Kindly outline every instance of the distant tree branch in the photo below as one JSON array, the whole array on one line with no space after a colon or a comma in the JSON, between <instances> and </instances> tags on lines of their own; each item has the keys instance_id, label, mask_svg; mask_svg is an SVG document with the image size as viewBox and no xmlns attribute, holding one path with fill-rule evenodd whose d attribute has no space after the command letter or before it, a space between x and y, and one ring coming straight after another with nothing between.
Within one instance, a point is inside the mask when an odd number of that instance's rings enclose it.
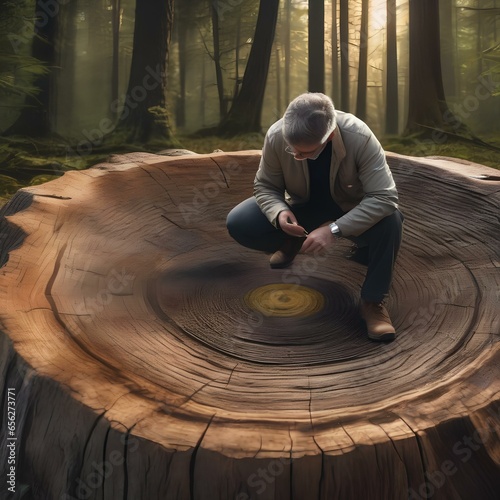
<instances>
[{"instance_id":1,"label":"distant tree branch","mask_svg":"<svg viewBox=\"0 0 500 500\"><path fill-rule=\"evenodd\" d=\"M214 62L215 58L213 54L210 51L205 41L205 39L203 33L202 34L201 29L198 30L203 44L208 55Z\"/></svg>"},{"instance_id":2,"label":"distant tree branch","mask_svg":"<svg viewBox=\"0 0 500 500\"><path fill-rule=\"evenodd\" d=\"M483 141L475 135L471 134L471 138L466 137L443 129L429 126L422 124L418 124L420 127L431 130L436 131L456 140L470 144L480 146L493 151L500 152L500 147L491 144Z\"/></svg>"}]
</instances>

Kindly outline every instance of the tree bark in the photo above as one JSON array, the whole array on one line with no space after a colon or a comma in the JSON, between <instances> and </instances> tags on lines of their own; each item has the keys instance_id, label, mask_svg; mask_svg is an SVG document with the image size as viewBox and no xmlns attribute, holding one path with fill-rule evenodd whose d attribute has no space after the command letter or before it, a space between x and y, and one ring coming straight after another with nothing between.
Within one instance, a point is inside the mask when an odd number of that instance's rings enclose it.
<instances>
[{"instance_id":1,"label":"tree bark","mask_svg":"<svg viewBox=\"0 0 500 500\"><path fill-rule=\"evenodd\" d=\"M460 77L457 73L456 54L456 39L455 35L456 29L456 13L455 15L456 5L455 0L444 0L440 2L441 34L440 41L442 65L443 82L447 95L454 97L458 97L456 81Z\"/></svg>"},{"instance_id":2,"label":"tree bark","mask_svg":"<svg viewBox=\"0 0 500 500\"><path fill-rule=\"evenodd\" d=\"M332 57L332 83L331 94L333 101L336 107L340 102L340 89L339 66L339 50L338 37L337 14L337 0L332 0L332 31L331 35Z\"/></svg>"},{"instance_id":3,"label":"tree bark","mask_svg":"<svg viewBox=\"0 0 500 500\"><path fill-rule=\"evenodd\" d=\"M147 143L156 142L167 144L171 141L172 137L166 105L166 75L173 16L173 0L137 0L136 5L133 51L128 88L118 130L127 132L129 142Z\"/></svg>"},{"instance_id":4,"label":"tree bark","mask_svg":"<svg viewBox=\"0 0 500 500\"><path fill-rule=\"evenodd\" d=\"M176 10L176 30L178 49L179 92L176 102L176 125L181 128L185 127L186 123L186 77L188 58L187 50L188 36L188 27L191 20L191 10L188 3L184 2L179 4Z\"/></svg>"},{"instance_id":5,"label":"tree bark","mask_svg":"<svg viewBox=\"0 0 500 500\"><path fill-rule=\"evenodd\" d=\"M291 59L291 20L292 0L285 0L285 18L283 40L284 38L284 65L285 63L284 72L284 92L285 106L287 106L291 101L290 85L291 81L290 77Z\"/></svg>"},{"instance_id":6,"label":"tree bark","mask_svg":"<svg viewBox=\"0 0 500 500\"><path fill-rule=\"evenodd\" d=\"M368 33L368 24L369 4L369 0L362 0L361 22L360 33L358 80L357 92L356 113L357 116L364 121L366 120L367 92L367 76L368 54L368 42L369 38Z\"/></svg>"},{"instance_id":7,"label":"tree bark","mask_svg":"<svg viewBox=\"0 0 500 500\"><path fill-rule=\"evenodd\" d=\"M206 61L204 56L202 54L201 59L201 70L200 83L199 106L199 117L202 127L204 127L206 122L205 112L206 98Z\"/></svg>"},{"instance_id":8,"label":"tree bark","mask_svg":"<svg viewBox=\"0 0 500 500\"><path fill-rule=\"evenodd\" d=\"M356 304L366 268L343 257L351 244L341 239L326 260L299 255L289 271L270 270L266 255L240 247L226 234L225 214L251 192L259 151L170 157L138 153L117 157L83 172L71 172L52 182L23 189L0 212L0 300L0 381L3 393L0 433L0 471L5 479L10 448L14 449L17 490L24 488L27 498L99 498L225 500L280 500L317 498L338 500L423 498L495 500L500 490L499 430L500 422L500 325L497 311L500 186L498 171L460 160L411 158L388 154L405 214L405 236L396 265L389 309L399 334L394 343L383 345L368 342ZM7 436L7 397L15 401L15 429ZM6 496L6 480L0 484L0 496Z\"/></svg>"},{"instance_id":9,"label":"tree bark","mask_svg":"<svg viewBox=\"0 0 500 500\"><path fill-rule=\"evenodd\" d=\"M310 92L319 92L324 93L325 66L324 27L324 0L309 0L308 19L308 73L309 81L308 88Z\"/></svg>"},{"instance_id":10,"label":"tree bark","mask_svg":"<svg viewBox=\"0 0 500 500\"><path fill-rule=\"evenodd\" d=\"M277 46L275 51L276 71L276 114L281 117L283 113L282 110L282 94L281 71L281 59L280 52Z\"/></svg>"},{"instance_id":11,"label":"tree bark","mask_svg":"<svg viewBox=\"0 0 500 500\"><path fill-rule=\"evenodd\" d=\"M238 15L236 23L235 46L235 80L234 84L233 97L233 101L237 97L241 83L240 73L239 69L240 61L241 32L241 10L240 8ZM277 71L279 71L279 58L278 63ZM278 79L279 82L279 76Z\"/></svg>"},{"instance_id":12,"label":"tree bark","mask_svg":"<svg viewBox=\"0 0 500 500\"><path fill-rule=\"evenodd\" d=\"M399 131L399 102L398 79L398 65L397 42L397 9L396 0L387 0L387 51L386 55L387 65L386 90L386 120L385 131L387 135L397 135Z\"/></svg>"},{"instance_id":13,"label":"tree bark","mask_svg":"<svg viewBox=\"0 0 500 500\"><path fill-rule=\"evenodd\" d=\"M215 67L216 79L219 103L219 119L223 120L227 113L227 103L225 99L224 84L220 56L219 10L218 0L214 0L211 4L212 25L213 39L213 59Z\"/></svg>"},{"instance_id":14,"label":"tree bark","mask_svg":"<svg viewBox=\"0 0 500 500\"><path fill-rule=\"evenodd\" d=\"M458 122L453 117L447 105L443 87L440 50L439 3L432 0L410 0L409 6L410 30L409 108L405 134L424 131L422 127L439 128L451 128L450 124Z\"/></svg>"},{"instance_id":15,"label":"tree bark","mask_svg":"<svg viewBox=\"0 0 500 500\"><path fill-rule=\"evenodd\" d=\"M260 0L259 12L253 41L245 71L240 91L227 116L219 126L219 133L227 135L235 135L240 133L261 132L261 117L265 91L279 8L279 0Z\"/></svg>"},{"instance_id":16,"label":"tree bark","mask_svg":"<svg viewBox=\"0 0 500 500\"><path fill-rule=\"evenodd\" d=\"M60 4L60 8L55 46L57 62L52 72L52 78L56 81L52 88L59 89L63 89L65 91L53 94L56 104L50 103L52 107L51 114L56 117L51 123L55 130L62 131L66 136L70 135L75 125L76 114L74 109L75 89L75 81L76 37L77 31L76 22L78 11L76 2L70 2L66 5Z\"/></svg>"},{"instance_id":17,"label":"tree bark","mask_svg":"<svg viewBox=\"0 0 500 500\"><path fill-rule=\"evenodd\" d=\"M120 42L120 28L121 6L121 0L112 0L112 38L113 42L112 57L112 67L111 90L111 99L113 103L118 102L119 88L119 76ZM114 110L115 115L118 110Z\"/></svg>"},{"instance_id":18,"label":"tree bark","mask_svg":"<svg viewBox=\"0 0 500 500\"><path fill-rule=\"evenodd\" d=\"M340 48L341 90L341 110L348 112L350 109L350 77L349 54L349 5L348 0L340 0Z\"/></svg>"}]
</instances>

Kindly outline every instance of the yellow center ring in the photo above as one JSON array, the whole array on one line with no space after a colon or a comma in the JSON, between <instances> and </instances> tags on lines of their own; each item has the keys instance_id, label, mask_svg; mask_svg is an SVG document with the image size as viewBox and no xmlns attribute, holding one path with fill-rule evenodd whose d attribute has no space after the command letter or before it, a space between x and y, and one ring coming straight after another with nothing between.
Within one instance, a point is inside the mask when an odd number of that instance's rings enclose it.
<instances>
[{"instance_id":1,"label":"yellow center ring","mask_svg":"<svg viewBox=\"0 0 500 500\"><path fill-rule=\"evenodd\" d=\"M320 311L324 306L325 301L323 295L316 290L305 286L292 284L268 284L255 289L247 293L244 299L248 306L268 317L303 317L312 315Z\"/></svg>"}]
</instances>

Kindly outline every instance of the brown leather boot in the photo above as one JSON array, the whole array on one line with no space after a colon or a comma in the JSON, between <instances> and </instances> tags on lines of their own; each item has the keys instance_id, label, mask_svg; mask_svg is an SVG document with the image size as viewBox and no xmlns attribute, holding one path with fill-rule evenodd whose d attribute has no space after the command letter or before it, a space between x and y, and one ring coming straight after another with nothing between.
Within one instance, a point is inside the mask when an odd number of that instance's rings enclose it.
<instances>
[{"instance_id":1,"label":"brown leather boot","mask_svg":"<svg viewBox=\"0 0 500 500\"><path fill-rule=\"evenodd\" d=\"M286 239L282 247L271 256L270 260L270 264L271 268L275 269L280 268L285 268L289 266L293 261L295 257L298 253L305 239L301 237L291 237Z\"/></svg>"},{"instance_id":2,"label":"brown leather boot","mask_svg":"<svg viewBox=\"0 0 500 500\"><path fill-rule=\"evenodd\" d=\"M396 332L391 322L388 312L382 302L379 303L375 302L366 301L362 299L361 301L360 308L361 316L366 323L369 338L378 341L390 341L395 339Z\"/></svg>"}]
</instances>

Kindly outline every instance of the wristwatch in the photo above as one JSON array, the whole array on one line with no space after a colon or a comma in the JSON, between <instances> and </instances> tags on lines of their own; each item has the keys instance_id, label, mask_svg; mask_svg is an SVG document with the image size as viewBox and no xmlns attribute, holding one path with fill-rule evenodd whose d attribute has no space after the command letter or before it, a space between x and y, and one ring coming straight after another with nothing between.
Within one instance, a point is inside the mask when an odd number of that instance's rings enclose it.
<instances>
[{"instance_id":1,"label":"wristwatch","mask_svg":"<svg viewBox=\"0 0 500 500\"><path fill-rule=\"evenodd\" d=\"M331 232L334 236L336 238L340 238L342 235L340 229L337 225L336 223L331 223L329 226Z\"/></svg>"}]
</instances>

